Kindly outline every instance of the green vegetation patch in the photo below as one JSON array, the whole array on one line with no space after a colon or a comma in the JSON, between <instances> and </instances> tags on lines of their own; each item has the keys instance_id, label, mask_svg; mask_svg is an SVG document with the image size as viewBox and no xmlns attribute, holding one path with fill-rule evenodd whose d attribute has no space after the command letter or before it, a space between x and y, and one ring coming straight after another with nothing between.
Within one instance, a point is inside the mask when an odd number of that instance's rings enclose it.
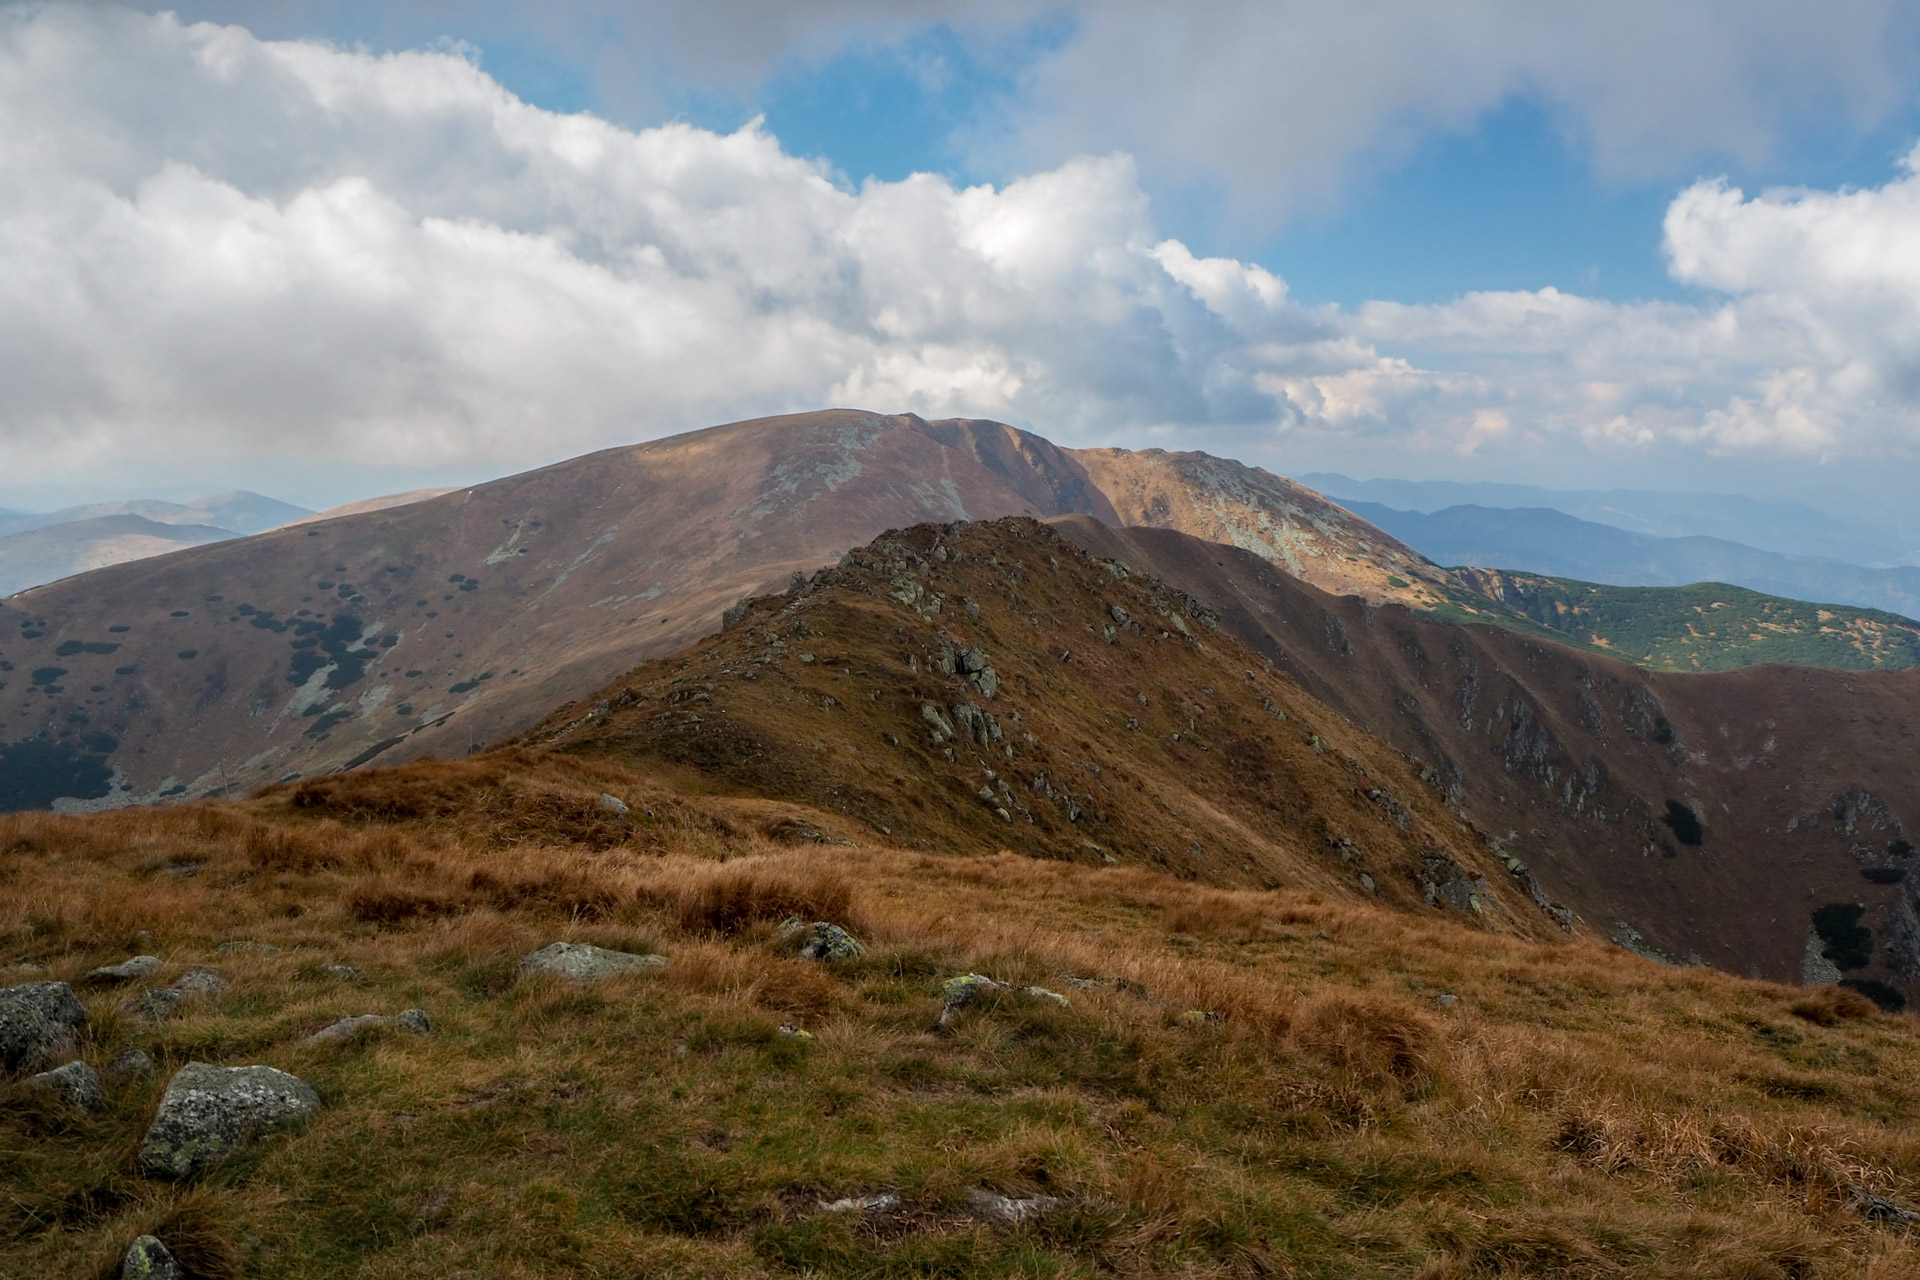
<instances>
[{"instance_id":1,"label":"green vegetation patch","mask_svg":"<svg viewBox=\"0 0 1920 1280\"><path fill-rule=\"evenodd\" d=\"M1768 662L1857 670L1920 667L1920 623L1893 613L1849 606L1800 602L1715 582L1673 587L1619 587L1512 571L1488 574L1488 596L1464 596L1434 612L1450 620L1490 623L1537 635L1547 633L1653 669L1684 671L1732 670Z\"/></svg>"}]
</instances>

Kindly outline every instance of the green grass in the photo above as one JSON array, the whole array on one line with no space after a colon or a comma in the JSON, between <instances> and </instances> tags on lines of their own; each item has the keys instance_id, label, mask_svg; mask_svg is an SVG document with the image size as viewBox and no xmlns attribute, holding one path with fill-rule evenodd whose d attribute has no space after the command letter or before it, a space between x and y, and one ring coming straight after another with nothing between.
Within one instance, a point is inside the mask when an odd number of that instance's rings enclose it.
<instances>
[{"instance_id":1,"label":"green grass","mask_svg":"<svg viewBox=\"0 0 1920 1280\"><path fill-rule=\"evenodd\" d=\"M1685 671L1729 670L1766 663L1784 663L1854 670L1907 668L1920 665L1920 623L1894 614L1851 606L1809 604L1713 582L1676 587L1618 587L1510 571L1499 571L1497 600L1465 594L1433 612L1449 621L1490 623L1574 643L1654 669Z\"/></svg>"}]
</instances>

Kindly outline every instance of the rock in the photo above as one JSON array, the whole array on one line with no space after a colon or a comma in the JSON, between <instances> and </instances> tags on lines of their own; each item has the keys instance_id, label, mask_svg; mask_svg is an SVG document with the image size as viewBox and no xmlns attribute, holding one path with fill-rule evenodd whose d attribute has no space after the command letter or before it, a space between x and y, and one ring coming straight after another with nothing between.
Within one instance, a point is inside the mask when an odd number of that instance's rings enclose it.
<instances>
[{"instance_id":1,"label":"rock","mask_svg":"<svg viewBox=\"0 0 1920 1280\"><path fill-rule=\"evenodd\" d=\"M274 945L250 940L230 940L220 943L216 949L218 953L250 952L265 955L281 954L282 948Z\"/></svg>"},{"instance_id":2,"label":"rock","mask_svg":"<svg viewBox=\"0 0 1920 1280\"><path fill-rule=\"evenodd\" d=\"M65 1104L81 1111L91 1112L100 1108L105 1101L99 1077L87 1063L75 1060L58 1068L33 1075L26 1081L30 1086L49 1092Z\"/></svg>"},{"instance_id":3,"label":"rock","mask_svg":"<svg viewBox=\"0 0 1920 1280\"><path fill-rule=\"evenodd\" d=\"M161 967L161 961L156 957L149 955L138 955L116 965L99 967L92 970L81 980L85 986L112 986L134 981L152 974Z\"/></svg>"},{"instance_id":4,"label":"rock","mask_svg":"<svg viewBox=\"0 0 1920 1280\"><path fill-rule=\"evenodd\" d=\"M1920 1222L1920 1213L1900 1206L1858 1185L1849 1185L1847 1189L1851 1206L1872 1220L1901 1224Z\"/></svg>"},{"instance_id":5,"label":"rock","mask_svg":"<svg viewBox=\"0 0 1920 1280\"><path fill-rule=\"evenodd\" d=\"M900 1197L891 1193L876 1193L867 1195L820 1202L821 1212L832 1214L852 1213L877 1215L891 1213L900 1209L903 1203Z\"/></svg>"},{"instance_id":6,"label":"rock","mask_svg":"<svg viewBox=\"0 0 1920 1280\"><path fill-rule=\"evenodd\" d=\"M983 975L970 973L947 980L943 988L944 1001L940 1024L945 1026L954 1015L976 1004L983 995L995 991L1015 993L1037 998L1050 999L1064 1006L1071 1004L1064 995L1041 987L999 983Z\"/></svg>"},{"instance_id":7,"label":"rock","mask_svg":"<svg viewBox=\"0 0 1920 1280\"><path fill-rule=\"evenodd\" d=\"M53 1062L70 1046L78 1030L87 1023L87 1015L69 983L45 981L24 984L0 990L0 1070L15 1072L39 1071Z\"/></svg>"},{"instance_id":8,"label":"rock","mask_svg":"<svg viewBox=\"0 0 1920 1280\"><path fill-rule=\"evenodd\" d=\"M170 1080L138 1155L143 1171L160 1177L181 1178L219 1162L261 1135L293 1125L318 1110L321 1102L312 1088L297 1077L267 1066L223 1067L191 1061Z\"/></svg>"},{"instance_id":9,"label":"rock","mask_svg":"<svg viewBox=\"0 0 1920 1280\"><path fill-rule=\"evenodd\" d=\"M327 976L346 981L356 980L362 976L362 971L354 966L342 963L332 963L321 967L321 972Z\"/></svg>"},{"instance_id":10,"label":"rock","mask_svg":"<svg viewBox=\"0 0 1920 1280\"><path fill-rule=\"evenodd\" d=\"M124 1049L109 1062L106 1068L106 1074L110 1079L121 1080L130 1079L146 1075L154 1069L153 1059L146 1053L139 1049L131 1047Z\"/></svg>"},{"instance_id":11,"label":"rock","mask_svg":"<svg viewBox=\"0 0 1920 1280\"><path fill-rule=\"evenodd\" d=\"M182 993L212 996L227 991L231 985L218 970L209 966L194 966L175 980L173 986Z\"/></svg>"},{"instance_id":12,"label":"rock","mask_svg":"<svg viewBox=\"0 0 1920 1280\"><path fill-rule=\"evenodd\" d=\"M1188 1009L1179 1015L1178 1021L1184 1025L1197 1026L1208 1026L1221 1025L1223 1021L1222 1015L1215 1011L1196 1009Z\"/></svg>"},{"instance_id":13,"label":"rock","mask_svg":"<svg viewBox=\"0 0 1920 1280\"><path fill-rule=\"evenodd\" d=\"M120 1274L120 1280L181 1280L182 1270L172 1254L160 1240L150 1235L143 1235L132 1243L125 1256Z\"/></svg>"},{"instance_id":14,"label":"rock","mask_svg":"<svg viewBox=\"0 0 1920 1280\"><path fill-rule=\"evenodd\" d=\"M421 1009L409 1009L397 1015L363 1015L343 1018L310 1035L305 1042L310 1045L323 1045L343 1042L354 1038L362 1033L390 1027L408 1031L418 1035L429 1034L431 1027L428 1017Z\"/></svg>"},{"instance_id":15,"label":"rock","mask_svg":"<svg viewBox=\"0 0 1920 1280\"><path fill-rule=\"evenodd\" d=\"M604 811L617 815L627 815L630 811L629 806L617 797L607 793L602 793L598 798L598 807Z\"/></svg>"},{"instance_id":16,"label":"rock","mask_svg":"<svg viewBox=\"0 0 1920 1280\"><path fill-rule=\"evenodd\" d=\"M816 1037L809 1032L792 1024L780 1024L776 1029L778 1034L783 1037L805 1040L812 1040Z\"/></svg>"},{"instance_id":17,"label":"rock","mask_svg":"<svg viewBox=\"0 0 1920 1280\"><path fill-rule=\"evenodd\" d=\"M968 1207L977 1217L1007 1225L1017 1225L1057 1207L1062 1201L1053 1197L1015 1198L976 1189L968 1194Z\"/></svg>"},{"instance_id":18,"label":"rock","mask_svg":"<svg viewBox=\"0 0 1920 1280\"><path fill-rule=\"evenodd\" d=\"M1452 1008L1458 1005L1460 999L1457 995L1450 993L1443 993L1436 997L1436 1001L1441 1008Z\"/></svg>"},{"instance_id":19,"label":"rock","mask_svg":"<svg viewBox=\"0 0 1920 1280\"><path fill-rule=\"evenodd\" d=\"M805 960L828 962L858 958L865 953L865 946L843 927L826 921L805 922L797 918L790 918L782 924L775 938L775 945L782 950Z\"/></svg>"},{"instance_id":20,"label":"rock","mask_svg":"<svg viewBox=\"0 0 1920 1280\"><path fill-rule=\"evenodd\" d=\"M125 1001L121 1006L123 1011L148 1021L161 1021L170 1016L184 997L186 993L175 987L162 987L151 989Z\"/></svg>"},{"instance_id":21,"label":"rock","mask_svg":"<svg viewBox=\"0 0 1920 1280\"><path fill-rule=\"evenodd\" d=\"M522 958L516 969L517 977L545 974L576 982L593 982L620 975L656 970L668 965L668 958L660 955L646 955L609 950L586 944L555 942Z\"/></svg>"}]
</instances>

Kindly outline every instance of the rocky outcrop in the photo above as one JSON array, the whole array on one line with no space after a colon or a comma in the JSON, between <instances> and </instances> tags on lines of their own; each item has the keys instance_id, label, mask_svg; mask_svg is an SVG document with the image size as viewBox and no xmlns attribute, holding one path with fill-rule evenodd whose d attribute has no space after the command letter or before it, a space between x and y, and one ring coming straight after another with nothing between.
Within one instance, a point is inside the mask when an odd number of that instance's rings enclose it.
<instances>
[{"instance_id":1,"label":"rocky outcrop","mask_svg":"<svg viewBox=\"0 0 1920 1280\"><path fill-rule=\"evenodd\" d=\"M319 1110L320 1100L312 1088L297 1077L267 1066L223 1067L192 1061L175 1075L164 1093L154 1120L140 1146L138 1160L143 1171L153 1176L181 1179L218 1163L266 1133L289 1128Z\"/></svg>"},{"instance_id":2,"label":"rocky outcrop","mask_svg":"<svg viewBox=\"0 0 1920 1280\"><path fill-rule=\"evenodd\" d=\"M156 957L149 955L138 955L116 965L99 967L92 970L81 980L84 986L106 986L121 985L149 976L161 967L161 961Z\"/></svg>"},{"instance_id":3,"label":"rocky outcrop","mask_svg":"<svg viewBox=\"0 0 1920 1280\"><path fill-rule=\"evenodd\" d=\"M48 981L23 984L0 991L0 1071L33 1073L58 1060L87 1022L87 1013L69 983Z\"/></svg>"},{"instance_id":4,"label":"rocky outcrop","mask_svg":"<svg viewBox=\"0 0 1920 1280\"><path fill-rule=\"evenodd\" d=\"M54 1069L30 1076L27 1084L52 1096L64 1105L88 1113L97 1110L105 1103L100 1078L89 1065L82 1061L74 1061Z\"/></svg>"},{"instance_id":5,"label":"rocky outcrop","mask_svg":"<svg viewBox=\"0 0 1920 1280\"><path fill-rule=\"evenodd\" d=\"M425 1035L431 1031L430 1019L421 1009L410 1009L396 1015L360 1015L341 1019L307 1037L305 1043L312 1045L323 1045L343 1043L363 1035L387 1028L406 1031L416 1035Z\"/></svg>"},{"instance_id":6,"label":"rocky outcrop","mask_svg":"<svg viewBox=\"0 0 1920 1280\"><path fill-rule=\"evenodd\" d=\"M845 928L827 921L807 922L794 918L784 922L775 936L775 946L784 953L806 960L826 962L855 959L865 954L865 946Z\"/></svg>"},{"instance_id":7,"label":"rocky outcrop","mask_svg":"<svg viewBox=\"0 0 1920 1280\"><path fill-rule=\"evenodd\" d=\"M655 971L668 965L668 958L657 954L637 954L606 949L586 944L555 942L522 958L515 971L518 978L544 975L574 982L594 982L618 976Z\"/></svg>"},{"instance_id":8,"label":"rocky outcrop","mask_svg":"<svg viewBox=\"0 0 1920 1280\"><path fill-rule=\"evenodd\" d=\"M123 1261L119 1280L182 1280L183 1272L174 1256L159 1239L151 1235L143 1235L132 1243Z\"/></svg>"},{"instance_id":9,"label":"rocky outcrop","mask_svg":"<svg viewBox=\"0 0 1920 1280\"><path fill-rule=\"evenodd\" d=\"M976 1005L986 996L993 993L1008 993L1054 1001L1063 1006L1070 1003L1064 995L1041 987L1002 983L976 973L970 973L947 980L943 987L943 1007L939 1025L947 1025L955 1016Z\"/></svg>"}]
</instances>

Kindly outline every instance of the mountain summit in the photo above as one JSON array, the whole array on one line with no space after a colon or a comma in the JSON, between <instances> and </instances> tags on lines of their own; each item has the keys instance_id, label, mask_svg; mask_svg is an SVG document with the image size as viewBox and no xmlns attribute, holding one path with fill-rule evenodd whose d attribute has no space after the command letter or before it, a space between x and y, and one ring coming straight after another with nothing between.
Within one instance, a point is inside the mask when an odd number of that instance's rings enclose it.
<instances>
[{"instance_id":1,"label":"mountain summit","mask_svg":"<svg viewBox=\"0 0 1920 1280\"><path fill-rule=\"evenodd\" d=\"M99 807L245 788L365 762L462 753L524 729L554 706L591 691L642 660L674 652L717 628L727 607L827 565L885 530L925 522L1082 514L1112 525L1149 524L1251 549L1313 585L1378 601L1439 599L1447 579L1415 553L1311 491L1261 470L1195 453L1069 450L1004 424L837 410L741 422L599 453L405 506L271 531L257 537L108 568L0 602L0 763L6 775L0 806Z\"/></svg>"}]
</instances>

